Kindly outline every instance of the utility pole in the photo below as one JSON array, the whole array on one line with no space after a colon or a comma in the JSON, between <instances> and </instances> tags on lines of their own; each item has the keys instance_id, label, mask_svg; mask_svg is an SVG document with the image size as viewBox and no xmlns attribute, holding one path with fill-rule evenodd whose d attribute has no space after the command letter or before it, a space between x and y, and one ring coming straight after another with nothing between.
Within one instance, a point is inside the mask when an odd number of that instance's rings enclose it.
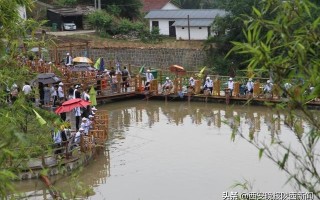
<instances>
[{"instance_id":1,"label":"utility pole","mask_svg":"<svg viewBox=\"0 0 320 200\"><path fill-rule=\"evenodd\" d=\"M97 0L94 0L94 7L96 11L97 8Z\"/></svg>"},{"instance_id":2,"label":"utility pole","mask_svg":"<svg viewBox=\"0 0 320 200\"><path fill-rule=\"evenodd\" d=\"M101 0L98 0L98 9L101 10Z\"/></svg>"},{"instance_id":3,"label":"utility pole","mask_svg":"<svg viewBox=\"0 0 320 200\"><path fill-rule=\"evenodd\" d=\"M188 36L189 42L191 40L190 31L190 18L188 14L187 18L188 24Z\"/></svg>"}]
</instances>

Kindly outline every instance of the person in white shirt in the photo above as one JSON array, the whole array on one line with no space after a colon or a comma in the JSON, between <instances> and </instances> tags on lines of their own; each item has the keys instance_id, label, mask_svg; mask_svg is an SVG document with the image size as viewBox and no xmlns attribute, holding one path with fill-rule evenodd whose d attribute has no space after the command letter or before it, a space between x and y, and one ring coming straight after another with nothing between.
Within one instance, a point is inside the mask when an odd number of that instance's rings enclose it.
<instances>
[{"instance_id":1,"label":"person in white shirt","mask_svg":"<svg viewBox=\"0 0 320 200\"><path fill-rule=\"evenodd\" d=\"M83 90L81 97L82 99L86 101L90 101L90 95L86 92L88 91Z\"/></svg>"},{"instance_id":2,"label":"person in white shirt","mask_svg":"<svg viewBox=\"0 0 320 200\"><path fill-rule=\"evenodd\" d=\"M65 65L68 66L72 65L72 57L68 52L67 54L65 62Z\"/></svg>"},{"instance_id":3,"label":"person in white shirt","mask_svg":"<svg viewBox=\"0 0 320 200\"><path fill-rule=\"evenodd\" d=\"M76 130L79 130L80 124L81 111L80 107L76 107L75 109L74 107L74 115L76 119Z\"/></svg>"},{"instance_id":4,"label":"person in white shirt","mask_svg":"<svg viewBox=\"0 0 320 200\"><path fill-rule=\"evenodd\" d=\"M153 74L151 73L149 69L148 68L146 75L146 77L145 90L149 90L150 88L150 83L154 78Z\"/></svg>"},{"instance_id":5,"label":"person in white shirt","mask_svg":"<svg viewBox=\"0 0 320 200\"><path fill-rule=\"evenodd\" d=\"M272 89L273 85L270 80L267 80L267 82L264 86L264 90L263 88L265 95L267 93L271 93L272 91Z\"/></svg>"},{"instance_id":6,"label":"person in white shirt","mask_svg":"<svg viewBox=\"0 0 320 200\"><path fill-rule=\"evenodd\" d=\"M30 83L25 82L25 84L22 89L22 91L23 91L25 95L30 95L32 91L32 89L30 85L28 84Z\"/></svg>"},{"instance_id":7,"label":"person in white shirt","mask_svg":"<svg viewBox=\"0 0 320 200\"><path fill-rule=\"evenodd\" d=\"M212 94L213 88L213 82L210 78L209 76L205 78L207 79L206 80L204 84L204 91L209 90L210 92L210 94Z\"/></svg>"},{"instance_id":8,"label":"person in white shirt","mask_svg":"<svg viewBox=\"0 0 320 200\"><path fill-rule=\"evenodd\" d=\"M59 83L58 92L58 96L60 101L63 101L65 96L64 97L63 83L61 82Z\"/></svg>"},{"instance_id":9,"label":"person in white shirt","mask_svg":"<svg viewBox=\"0 0 320 200\"><path fill-rule=\"evenodd\" d=\"M169 78L170 77L166 77L166 81L165 82L162 86L162 91L163 89L162 93L163 92L166 90L168 90L170 93L170 91L173 87L173 83L172 82Z\"/></svg>"},{"instance_id":10,"label":"person in white shirt","mask_svg":"<svg viewBox=\"0 0 320 200\"><path fill-rule=\"evenodd\" d=\"M56 104L58 97L57 90L57 86L52 85L50 89L52 102L53 102L53 106L56 106Z\"/></svg>"},{"instance_id":11,"label":"person in white shirt","mask_svg":"<svg viewBox=\"0 0 320 200\"><path fill-rule=\"evenodd\" d=\"M188 88L194 90L195 86L195 81L193 77L190 77L189 82Z\"/></svg>"},{"instance_id":12,"label":"person in white shirt","mask_svg":"<svg viewBox=\"0 0 320 200\"><path fill-rule=\"evenodd\" d=\"M234 87L234 83L232 78L230 76L228 83L227 82L228 88L230 91L230 98L232 95Z\"/></svg>"},{"instance_id":13,"label":"person in white shirt","mask_svg":"<svg viewBox=\"0 0 320 200\"><path fill-rule=\"evenodd\" d=\"M82 124L81 122L80 128L84 129L84 134L87 136L89 132L90 125L88 120L86 119L88 118L83 117L82 120Z\"/></svg>"},{"instance_id":14,"label":"person in white shirt","mask_svg":"<svg viewBox=\"0 0 320 200\"><path fill-rule=\"evenodd\" d=\"M93 129L94 121L94 116L93 115L89 115L89 121L88 119L89 125L89 129Z\"/></svg>"},{"instance_id":15,"label":"person in white shirt","mask_svg":"<svg viewBox=\"0 0 320 200\"><path fill-rule=\"evenodd\" d=\"M76 133L74 137L74 144L76 145L80 144L81 135L84 135L84 129L82 128L80 128Z\"/></svg>"},{"instance_id":16,"label":"person in white shirt","mask_svg":"<svg viewBox=\"0 0 320 200\"><path fill-rule=\"evenodd\" d=\"M247 94L252 94L253 92L253 83L251 77L246 84L246 90Z\"/></svg>"}]
</instances>

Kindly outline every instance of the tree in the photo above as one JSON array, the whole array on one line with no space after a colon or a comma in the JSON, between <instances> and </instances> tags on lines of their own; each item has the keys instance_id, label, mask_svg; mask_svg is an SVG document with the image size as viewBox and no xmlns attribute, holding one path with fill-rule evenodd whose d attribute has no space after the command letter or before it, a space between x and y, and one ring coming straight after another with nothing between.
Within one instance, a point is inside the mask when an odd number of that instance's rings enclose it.
<instances>
[{"instance_id":1,"label":"tree","mask_svg":"<svg viewBox=\"0 0 320 200\"><path fill-rule=\"evenodd\" d=\"M105 29L109 29L112 25L113 20L114 22L114 17L110 15L105 11L101 10L96 10L98 11L93 12L88 15L86 19L89 23L90 24L99 32L102 32L107 30Z\"/></svg>"},{"instance_id":2,"label":"tree","mask_svg":"<svg viewBox=\"0 0 320 200\"><path fill-rule=\"evenodd\" d=\"M118 7L120 10L120 17L127 18L131 20L140 18L141 12L142 4L140 0L101 0L102 7L103 9L107 9L113 7L113 10L115 10L114 6L115 7Z\"/></svg>"},{"instance_id":3,"label":"tree","mask_svg":"<svg viewBox=\"0 0 320 200\"><path fill-rule=\"evenodd\" d=\"M314 112L308 108L307 103L319 97L320 93L320 48L319 44L320 22L320 7L308 0L277 1L271 0L267 0L262 3L260 8L253 7L253 15L245 17L244 24L245 28L243 31L245 38L244 42L236 41L232 42L234 46L230 53L234 53L248 56L247 62L248 68L255 76L259 76L261 71L268 71L277 87L285 94L290 97L277 106L277 110L285 113L285 119L278 117L292 132L297 139L294 145L278 137L273 137L269 144L258 140L257 141L254 135L244 135L241 131L239 127L234 127L233 137L239 136L245 139L259 149L259 157L265 156L271 160L282 170L290 176L289 180L294 181L299 191L305 190L311 192L318 198L320 198L319 152L320 124L318 112ZM284 85L289 83L290 87ZM304 120L304 124L300 121Z\"/></svg>"},{"instance_id":4,"label":"tree","mask_svg":"<svg viewBox=\"0 0 320 200\"><path fill-rule=\"evenodd\" d=\"M240 42L244 40L244 36L242 32L244 26L241 20L242 20L244 15L251 15L253 5L254 6L259 7L259 0L216 0L214 5L217 8L225 10L227 12L227 16L217 16L213 23L212 30L217 34L208 38L208 40L204 42L204 48L207 52L208 56L208 65L214 67L217 72L221 74L226 75L234 76L237 72L238 69L245 69L246 65L242 62L246 59L243 55L237 55L233 54L226 58L225 57L232 47L231 41L238 41Z\"/></svg>"},{"instance_id":5,"label":"tree","mask_svg":"<svg viewBox=\"0 0 320 200\"><path fill-rule=\"evenodd\" d=\"M0 33L1 37L0 44L0 124L1 131L0 144L0 198L5 199L14 189L11 183L19 169L25 165L26 160L32 156L38 156L43 154L46 150L52 148L47 144L51 144L50 130L52 123L57 117L50 113L36 108L27 100L23 94L19 95L19 99L10 105L7 100L8 91L13 83L20 85L26 81L31 80L34 76L22 62L17 58L24 54L24 48L31 45L40 46L45 44L44 38L36 38L36 32L43 22L40 23L33 20L22 20L18 12L18 7L25 5L29 10L32 6L33 0L9 0L11 1L0 0ZM41 125L39 119L43 122L47 121L46 125Z\"/></svg>"}]
</instances>

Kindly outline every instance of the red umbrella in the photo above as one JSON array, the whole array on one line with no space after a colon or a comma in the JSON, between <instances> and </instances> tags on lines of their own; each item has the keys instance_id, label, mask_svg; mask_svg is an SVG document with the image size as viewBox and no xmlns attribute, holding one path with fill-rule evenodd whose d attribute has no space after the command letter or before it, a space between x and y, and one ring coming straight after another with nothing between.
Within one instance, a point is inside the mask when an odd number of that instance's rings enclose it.
<instances>
[{"instance_id":1,"label":"red umbrella","mask_svg":"<svg viewBox=\"0 0 320 200\"><path fill-rule=\"evenodd\" d=\"M186 69L185 71L184 67L177 65L171 65L169 68L170 71L175 73L177 75L182 75L186 74Z\"/></svg>"},{"instance_id":2,"label":"red umbrella","mask_svg":"<svg viewBox=\"0 0 320 200\"><path fill-rule=\"evenodd\" d=\"M85 100L78 98L74 98L76 99L71 99L67 101L66 101L59 107L55 110L55 113L59 114L65 112L69 112L73 109L79 107L85 107L89 105L90 105L91 102L87 101L83 101Z\"/></svg>"}]
</instances>

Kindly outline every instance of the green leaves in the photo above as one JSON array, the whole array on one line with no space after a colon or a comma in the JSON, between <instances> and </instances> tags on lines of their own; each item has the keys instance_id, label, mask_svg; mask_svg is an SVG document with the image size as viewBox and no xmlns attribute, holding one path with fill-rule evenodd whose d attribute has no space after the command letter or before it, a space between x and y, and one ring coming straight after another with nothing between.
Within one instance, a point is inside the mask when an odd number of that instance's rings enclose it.
<instances>
[{"instance_id":1,"label":"green leaves","mask_svg":"<svg viewBox=\"0 0 320 200\"><path fill-rule=\"evenodd\" d=\"M259 151L259 159L261 159L263 155L265 149L264 148L260 148Z\"/></svg>"},{"instance_id":2,"label":"green leaves","mask_svg":"<svg viewBox=\"0 0 320 200\"><path fill-rule=\"evenodd\" d=\"M288 159L289 155L289 149L287 153L285 153L285 155L283 157L282 161L278 161L278 164L281 169L284 169L285 167L285 165Z\"/></svg>"}]
</instances>

